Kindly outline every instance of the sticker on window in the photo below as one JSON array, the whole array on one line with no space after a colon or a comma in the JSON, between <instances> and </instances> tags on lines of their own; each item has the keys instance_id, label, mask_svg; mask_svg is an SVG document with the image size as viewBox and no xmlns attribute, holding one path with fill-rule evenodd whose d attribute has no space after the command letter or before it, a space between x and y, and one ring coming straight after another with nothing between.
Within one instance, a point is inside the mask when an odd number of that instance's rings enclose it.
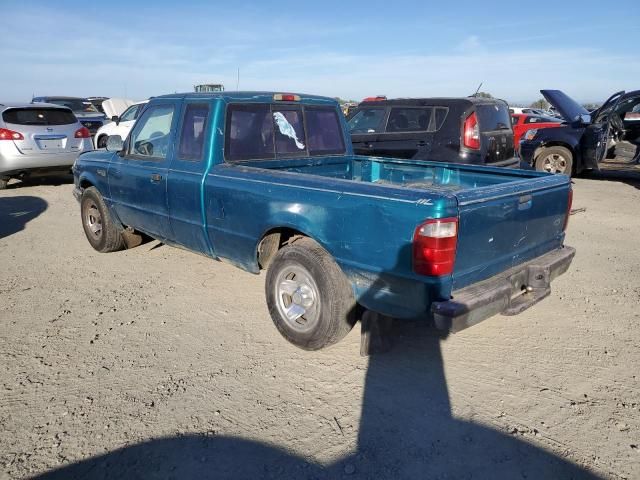
<instances>
[{"instance_id":1,"label":"sticker on window","mask_svg":"<svg viewBox=\"0 0 640 480\"><path fill-rule=\"evenodd\" d=\"M289 122L284 115L280 112L274 112L273 115L275 121L281 134L294 140L296 147L301 150L306 149L305 145L301 142L299 140L293 126Z\"/></svg>"}]
</instances>

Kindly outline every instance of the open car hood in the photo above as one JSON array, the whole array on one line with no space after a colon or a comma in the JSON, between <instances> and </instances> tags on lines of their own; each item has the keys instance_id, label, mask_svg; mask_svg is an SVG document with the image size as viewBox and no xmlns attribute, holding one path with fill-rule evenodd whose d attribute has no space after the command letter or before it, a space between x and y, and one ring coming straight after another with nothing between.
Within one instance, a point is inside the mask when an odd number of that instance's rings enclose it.
<instances>
[{"instance_id":1,"label":"open car hood","mask_svg":"<svg viewBox=\"0 0 640 480\"><path fill-rule=\"evenodd\" d=\"M585 108L563 92L559 90L542 90L540 91L545 98L561 115L565 121L572 122L579 119L580 115L589 115L589 112Z\"/></svg>"},{"instance_id":2,"label":"open car hood","mask_svg":"<svg viewBox=\"0 0 640 480\"><path fill-rule=\"evenodd\" d=\"M114 116L119 116L131 105L135 103L134 101L128 99L118 98L111 98L104 101L102 104L103 109L108 119L110 119Z\"/></svg>"}]
</instances>

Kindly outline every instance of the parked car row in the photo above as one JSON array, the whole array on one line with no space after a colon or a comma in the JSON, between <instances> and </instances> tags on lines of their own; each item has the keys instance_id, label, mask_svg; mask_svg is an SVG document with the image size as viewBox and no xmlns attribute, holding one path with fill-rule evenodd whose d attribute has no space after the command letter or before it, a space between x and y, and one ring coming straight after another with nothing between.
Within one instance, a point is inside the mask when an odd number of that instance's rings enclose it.
<instances>
[{"instance_id":1,"label":"parked car row","mask_svg":"<svg viewBox=\"0 0 640 480\"><path fill-rule=\"evenodd\" d=\"M576 174L595 169L607 154L638 156L640 141L640 91L616 94L595 111L590 112L562 92L555 90L541 90L544 96L561 118L550 116L549 112L528 108L510 107L502 100L481 97L390 99L381 95L366 98L358 105L349 105L347 117L354 150L357 154L374 156L503 167L528 167L551 173ZM32 99L31 105L2 106L7 118L0 137L0 188L4 188L10 178L51 171L53 166L61 170L68 169L79 153L94 148L106 148L108 137L115 134L125 139L149 100L138 102L100 97L37 96ZM20 109L32 116L28 124L12 123ZM65 128L77 127L79 123L86 131L75 128L72 140ZM43 156L33 157L34 151Z\"/></svg>"}]
</instances>

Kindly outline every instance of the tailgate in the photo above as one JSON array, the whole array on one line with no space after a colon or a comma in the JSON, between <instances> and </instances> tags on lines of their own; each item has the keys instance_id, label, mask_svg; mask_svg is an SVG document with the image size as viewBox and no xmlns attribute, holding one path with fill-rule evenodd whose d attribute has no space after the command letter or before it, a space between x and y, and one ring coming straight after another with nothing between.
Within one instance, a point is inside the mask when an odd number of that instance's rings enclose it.
<instances>
[{"instance_id":1,"label":"tailgate","mask_svg":"<svg viewBox=\"0 0 640 480\"><path fill-rule=\"evenodd\" d=\"M569 201L570 179L563 175L551 175L484 187L464 190L455 193L459 207L459 228L456 260L453 276L453 289L456 290L504 271L561 246L564 239L563 229Z\"/></svg>"}]
</instances>

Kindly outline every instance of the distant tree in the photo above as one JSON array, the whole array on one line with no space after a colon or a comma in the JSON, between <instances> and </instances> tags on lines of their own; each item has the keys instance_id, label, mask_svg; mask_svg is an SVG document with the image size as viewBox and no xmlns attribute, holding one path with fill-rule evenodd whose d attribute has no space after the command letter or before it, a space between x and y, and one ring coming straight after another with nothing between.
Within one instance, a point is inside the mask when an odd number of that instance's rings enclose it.
<instances>
[{"instance_id":1,"label":"distant tree","mask_svg":"<svg viewBox=\"0 0 640 480\"><path fill-rule=\"evenodd\" d=\"M530 108L534 108L546 110L548 109L550 105L545 99L541 98L530 105Z\"/></svg>"},{"instance_id":2,"label":"distant tree","mask_svg":"<svg viewBox=\"0 0 640 480\"><path fill-rule=\"evenodd\" d=\"M490 93L486 92L484 92L480 91L476 93L475 96L481 98L493 98L493 97Z\"/></svg>"}]
</instances>

